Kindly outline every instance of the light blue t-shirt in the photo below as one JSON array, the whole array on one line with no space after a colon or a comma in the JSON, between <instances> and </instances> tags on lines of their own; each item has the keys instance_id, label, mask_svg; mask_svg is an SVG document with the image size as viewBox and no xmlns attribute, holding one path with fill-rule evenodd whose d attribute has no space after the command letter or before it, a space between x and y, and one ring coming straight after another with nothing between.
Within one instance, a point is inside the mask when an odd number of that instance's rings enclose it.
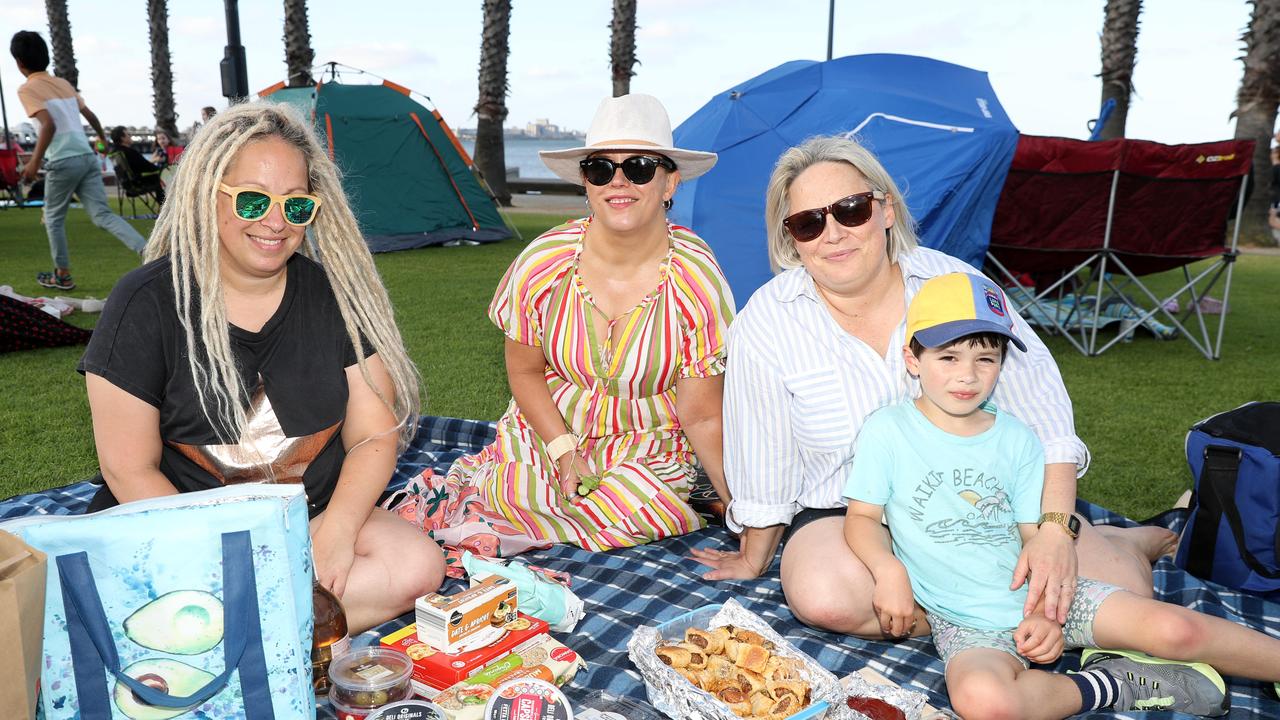
<instances>
[{"instance_id":1,"label":"light blue t-shirt","mask_svg":"<svg viewBox=\"0 0 1280 720\"><path fill-rule=\"evenodd\" d=\"M922 607L959 625L978 629L1009 630L1021 623L1027 590L1025 584L1016 591L1008 590L1022 545L1017 523L1036 523L1039 517L1045 465L1042 446L1032 431L1012 415L997 411L994 426L976 437L953 436L931 423L910 400L875 411L861 428L844 493L846 498L884 506L894 551L908 571L915 599Z\"/></svg>"}]
</instances>

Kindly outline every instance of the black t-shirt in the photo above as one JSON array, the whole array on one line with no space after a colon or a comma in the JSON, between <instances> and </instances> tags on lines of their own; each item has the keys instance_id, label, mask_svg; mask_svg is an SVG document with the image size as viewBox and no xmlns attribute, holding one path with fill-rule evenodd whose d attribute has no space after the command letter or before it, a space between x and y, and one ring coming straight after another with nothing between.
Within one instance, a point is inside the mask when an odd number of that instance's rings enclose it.
<instances>
[{"instance_id":1,"label":"black t-shirt","mask_svg":"<svg viewBox=\"0 0 1280 720\"><path fill-rule=\"evenodd\" d=\"M169 260L164 257L126 274L113 289L77 370L101 377L159 410L160 434L163 445L160 470L181 493L240 482L264 480L263 464L268 464L276 482L304 482L312 516L326 508L346 455L340 437L348 396L345 369L357 363L330 285L320 265L297 253L288 261L286 287L279 307L258 333L231 326L231 346L243 385L252 396L245 408L249 418L241 439L224 437L205 418L188 363L185 335L178 318ZM118 503L105 484L89 506L92 512ZM193 307L192 318L198 322L198 307Z\"/></svg>"}]
</instances>

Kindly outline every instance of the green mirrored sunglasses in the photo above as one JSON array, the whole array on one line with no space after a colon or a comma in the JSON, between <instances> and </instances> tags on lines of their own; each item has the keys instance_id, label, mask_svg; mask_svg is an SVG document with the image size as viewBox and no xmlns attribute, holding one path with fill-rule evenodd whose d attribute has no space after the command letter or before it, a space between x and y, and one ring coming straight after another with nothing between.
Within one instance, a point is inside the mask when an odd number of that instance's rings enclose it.
<instances>
[{"instance_id":1,"label":"green mirrored sunglasses","mask_svg":"<svg viewBox=\"0 0 1280 720\"><path fill-rule=\"evenodd\" d=\"M321 198L307 194L299 194L278 195L254 188L231 186L219 182L219 189L231 197L235 215L242 220L255 221L263 219L270 211L272 206L277 203L281 205L283 218L289 224L295 226L307 226L313 221L322 202Z\"/></svg>"}]
</instances>

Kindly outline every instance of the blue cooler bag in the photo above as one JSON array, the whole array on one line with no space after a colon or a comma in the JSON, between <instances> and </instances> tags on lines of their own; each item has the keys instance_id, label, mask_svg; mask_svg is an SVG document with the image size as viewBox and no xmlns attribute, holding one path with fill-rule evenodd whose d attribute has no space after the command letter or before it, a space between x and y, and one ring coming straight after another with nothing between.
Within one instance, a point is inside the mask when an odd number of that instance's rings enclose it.
<instances>
[{"instance_id":1,"label":"blue cooler bag","mask_svg":"<svg viewBox=\"0 0 1280 720\"><path fill-rule=\"evenodd\" d=\"M1280 402L1253 402L1206 419L1192 427L1186 441L1187 461L1196 480L1190 516L1174 563L1196 576L1272 600L1280 600Z\"/></svg>"},{"instance_id":2,"label":"blue cooler bag","mask_svg":"<svg viewBox=\"0 0 1280 720\"><path fill-rule=\"evenodd\" d=\"M301 485L244 484L130 503L90 515L22 518L0 525L48 555L41 703L45 720L163 720L167 718L245 718L249 720L315 718L315 703L310 677L312 619L311 568L307 505Z\"/></svg>"}]
</instances>

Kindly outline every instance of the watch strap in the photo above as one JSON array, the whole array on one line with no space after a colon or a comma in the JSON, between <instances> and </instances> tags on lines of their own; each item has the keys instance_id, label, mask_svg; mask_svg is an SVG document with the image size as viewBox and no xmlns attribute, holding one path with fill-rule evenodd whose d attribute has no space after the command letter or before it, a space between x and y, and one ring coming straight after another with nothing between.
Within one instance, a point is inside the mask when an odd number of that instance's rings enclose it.
<instances>
[{"instance_id":1,"label":"watch strap","mask_svg":"<svg viewBox=\"0 0 1280 720\"><path fill-rule=\"evenodd\" d=\"M1037 528L1047 522L1062 526L1072 538L1077 538L1079 531L1079 521L1071 513L1057 512L1047 512L1042 514L1037 524Z\"/></svg>"}]
</instances>

